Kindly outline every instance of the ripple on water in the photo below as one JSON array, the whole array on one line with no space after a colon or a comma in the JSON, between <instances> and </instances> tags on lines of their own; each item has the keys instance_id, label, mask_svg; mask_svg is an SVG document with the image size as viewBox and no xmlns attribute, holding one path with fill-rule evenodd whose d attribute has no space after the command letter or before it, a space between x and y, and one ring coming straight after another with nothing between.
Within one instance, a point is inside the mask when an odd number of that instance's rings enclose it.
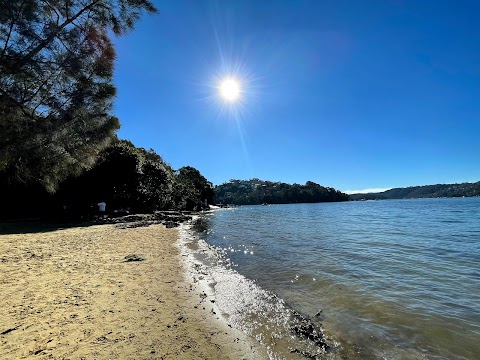
<instances>
[{"instance_id":1,"label":"ripple on water","mask_svg":"<svg viewBox=\"0 0 480 360\"><path fill-rule=\"evenodd\" d=\"M225 256L229 252L227 247L217 249L208 245L185 226L182 233L183 241L183 251L188 252L196 260L190 263L190 274L196 274L201 267L201 275L207 275L215 294L215 304L221 312L230 326L241 330L265 346L271 359L300 359L304 358L327 359L337 359L335 351L336 343L324 335L323 330L319 324L315 324L288 306L282 299L258 286L255 282L246 278L231 268ZM200 260L202 265L198 266Z\"/></svg>"},{"instance_id":2,"label":"ripple on water","mask_svg":"<svg viewBox=\"0 0 480 360\"><path fill-rule=\"evenodd\" d=\"M229 254L230 262L238 272L280 297L302 314L308 314L314 323L322 323L325 330L331 334L354 359L359 350L364 358L411 359L424 357L430 359L480 359L478 350L480 322L480 274L477 269L480 261L480 199L426 199L374 202L284 205L265 207L243 207L227 212L220 211L212 219L207 243L222 247L230 247L234 249L252 248L253 256L237 250ZM319 308L323 309L321 320L314 316Z\"/></svg>"}]
</instances>

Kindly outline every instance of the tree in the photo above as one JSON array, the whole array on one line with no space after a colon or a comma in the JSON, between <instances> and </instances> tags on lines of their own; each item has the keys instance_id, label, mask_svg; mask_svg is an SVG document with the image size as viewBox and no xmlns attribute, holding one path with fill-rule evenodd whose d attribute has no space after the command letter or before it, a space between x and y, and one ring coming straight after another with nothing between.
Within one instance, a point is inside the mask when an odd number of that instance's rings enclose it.
<instances>
[{"instance_id":1,"label":"tree","mask_svg":"<svg viewBox=\"0 0 480 360\"><path fill-rule=\"evenodd\" d=\"M215 187L215 197L217 202L221 203L242 205L267 203L271 204L292 203L309 203L339 201L348 201L350 196L332 188L322 186L313 182L309 181L304 185L265 181L257 179L249 180L231 180L227 183L219 185Z\"/></svg>"},{"instance_id":2,"label":"tree","mask_svg":"<svg viewBox=\"0 0 480 360\"><path fill-rule=\"evenodd\" d=\"M0 171L3 175L16 180L41 183L48 191L54 192L58 183L70 175L77 175L93 166L99 153L115 138L115 133L119 126L119 120L110 113L116 91L112 83L115 52L108 34L109 30L117 35L122 35L132 28L143 12L152 13L156 11L150 0L0 0Z\"/></svg>"},{"instance_id":3,"label":"tree","mask_svg":"<svg viewBox=\"0 0 480 360\"><path fill-rule=\"evenodd\" d=\"M174 190L176 186L176 181L174 171L171 166L164 162L161 156L155 153L153 149L147 150L140 148L136 150L140 153L142 159L138 187L139 200L137 209L143 212L150 212L158 210L165 210L174 207Z\"/></svg>"},{"instance_id":4,"label":"tree","mask_svg":"<svg viewBox=\"0 0 480 360\"><path fill-rule=\"evenodd\" d=\"M74 205L75 209L85 212L89 204L96 203L102 199L106 201L110 209L128 209L133 212L144 212L148 213L158 210L164 210L172 207L174 203L173 195L176 181L173 169L158 155L152 150L147 151L142 148L135 147L129 140L117 140L101 152L99 160L93 168L76 177L71 177L61 183L56 195L64 201Z\"/></svg>"},{"instance_id":5,"label":"tree","mask_svg":"<svg viewBox=\"0 0 480 360\"><path fill-rule=\"evenodd\" d=\"M175 199L177 208L191 210L200 210L204 205L205 200L211 204L213 203L214 193L212 184L196 169L190 166L186 166L179 169L176 179L177 186L176 189L176 199Z\"/></svg>"}]
</instances>

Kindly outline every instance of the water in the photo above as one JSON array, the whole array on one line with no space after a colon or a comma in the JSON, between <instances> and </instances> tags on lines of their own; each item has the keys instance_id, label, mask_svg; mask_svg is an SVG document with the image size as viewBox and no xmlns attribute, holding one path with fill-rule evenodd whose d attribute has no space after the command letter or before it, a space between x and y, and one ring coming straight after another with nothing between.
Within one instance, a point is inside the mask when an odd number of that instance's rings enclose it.
<instances>
[{"instance_id":1,"label":"water","mask_svg":"<svg viewBox=\"0 0 480 360\"><path fill-rule=\"evenodd\" d=\"M301 358L301 344L296 343L295 311L307 318L319 331L324 330L329 344L326 352L312 350L314 345L304 344L304 355L320 358L381 359L480 359L480 198L424 199L241 207L216 211L207 217L204 239L215 255L202 258L216 282L215 290L221 308L233 326L241 328L270 347L271 358Z\"/></svg>"}]
</instances>

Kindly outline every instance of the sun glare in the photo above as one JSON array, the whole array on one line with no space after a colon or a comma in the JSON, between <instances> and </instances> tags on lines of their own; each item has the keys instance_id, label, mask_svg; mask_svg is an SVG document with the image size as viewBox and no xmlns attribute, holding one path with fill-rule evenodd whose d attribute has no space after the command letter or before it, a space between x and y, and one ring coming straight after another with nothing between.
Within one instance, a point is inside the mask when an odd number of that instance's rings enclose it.
<instances>
[{"instance_id":1,"label":"sun glare","mask_svg":"<svg viewBox=\"0 0 480 360\"><path fill-rule=\"evenodd\" d=\"M230 78L228 79L224 79L221 83L219 88L220 92L220 95L226 100L230 102L235 102L233 101L239 100L238 99L240 95L240 86L238 81L234 79Z\"/></svg>"}]
</instances>

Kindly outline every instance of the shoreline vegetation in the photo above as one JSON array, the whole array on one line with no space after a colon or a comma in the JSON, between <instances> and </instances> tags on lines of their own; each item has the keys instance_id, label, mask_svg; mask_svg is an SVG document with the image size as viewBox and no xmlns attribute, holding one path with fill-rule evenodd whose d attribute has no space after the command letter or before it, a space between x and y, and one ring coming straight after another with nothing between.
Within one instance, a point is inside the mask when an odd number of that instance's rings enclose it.
<instances>
[{"instance_id":1,"label":"shoreline vegetation","mask_svg":"<svg viewBox=\"0 0 480 360\"><path fill-rule=\"evenodd\" d=\"M307 181L305 185L293 184L278 182L267 181L256 178L248 180L239 180L233 179L223 184L215 186L214 191L216 204L235 205L283 204L296 203L307 203L330 202L348 201L350 196L330 187L325 187L311 181Z\"/></svg>"},{"instance_id":2,"label":"shoreline vegetation","mask_svg":"<svg viewBox=\"0 0 480 360\"><path fill-rule=\"evenodd\" d=\"M191 218L191 214L166 213L154 215L132 216L112 220L100 225L52 229L32 224L27 227L12 223L2 225L0 239L0 282L4 290L0 310L0 357L7 359L50 358L70 358L181 359L267 359L266 349L239 330L228 327L216 308L214 298L201 287L197 288L187 281L185 263L178 246L179 232L174 226Z\"/></svg>"},{"instance_id":3,"label":"shoreline vegetation","mask_svg":"<svg viewBox=\"0 0 480 360\"><path fill-rule=\"evenodd\" d=\"M443 184L416 186L398 188L394 188L378 193L364 193L350 194L350 200L356 201L361 200L377 200L400 199L429 198L440 198L447 197L445 198L464 197L476 197L480 196L480 182L474 183L465 183Z\"/></svg>"},{"instance_id":4,"label":"shoreline vegetation","mask_svg":"<svg viewBox=\"0 0 480 360\"><path fill-rule=\"evenodd\" d=\"M44 220L56 222L75 221L85 222L94 218L100 202L106 203L106 212L112 216L128 214L142 214L168 210L185 211L197 211L205 209L214 202L213 186L197 169L187 166L175 170L153 151L137 147L127 140L116 140L101 152L95 166L79 175L69 177L58 184L55 192L49 192L41 184L15 180L8 173L0 172L0 193L3 205L0 209L0 219L40 217Z\"/></svg>"}]
</instances>

